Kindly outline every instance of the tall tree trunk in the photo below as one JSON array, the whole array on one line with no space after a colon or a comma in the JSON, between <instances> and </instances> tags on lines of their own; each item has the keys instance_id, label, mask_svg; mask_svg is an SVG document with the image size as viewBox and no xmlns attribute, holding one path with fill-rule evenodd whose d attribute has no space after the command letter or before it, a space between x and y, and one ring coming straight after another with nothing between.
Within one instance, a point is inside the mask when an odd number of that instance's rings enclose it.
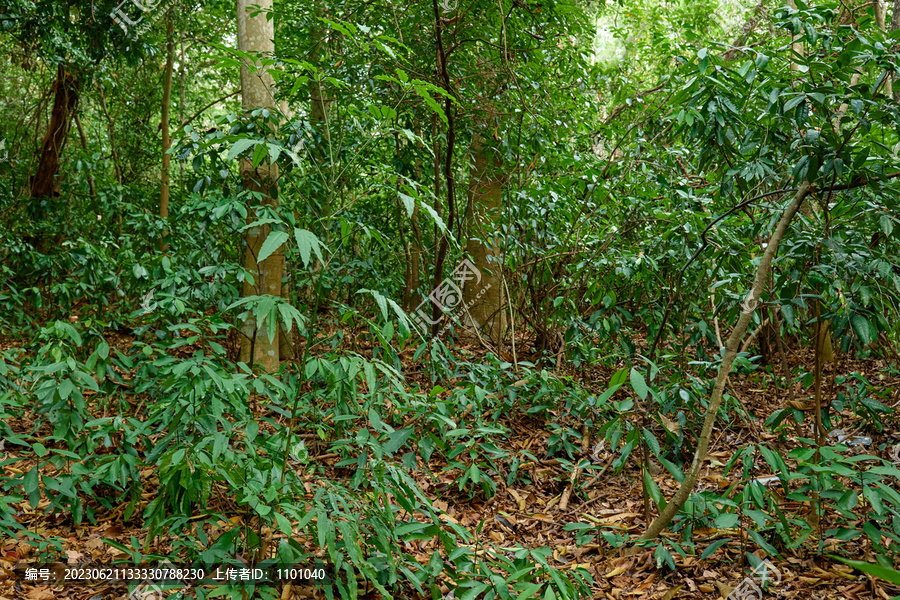
<instances>
[{"instance_id":1,"label":"tall tree trunk","mask_svg":"<svg viewBox=\"0 0 900 600\"><path fill-rule=\"evenodd\" d=\"M319 198L321 215L326 216L330 213L331 196L336 183L333 179L333 163L331 155L333 151L330 134L331 100L321 81L311 76L309 83L310 102L309 113L309 123L321 138L321 144L313 148L312 156L315 158L326 192ZM326 57L325 44L326 37L322 27L316 25L310 32L310 36L313 46L311 61L322 63ZM323 13L321 9L316 14ZM325 173L327 165L329 172Z\"/></svg>"},{"instance_id":2,"label":"tall tree trunk","mask_svg":"<svg viewBox=\"0 0 900 600\"><path fill-rule=\"evenodd\" d=\"M115 135L115 123L107 107L105 100L105 96L102 89L98 86L100 105L106 118L109 141L110 142L111 156L113 160L115 176L117 181L120 185L123 183L123 169L119 160Z\"/></svg>"},{"instance_id":3,"label":"tall tree trunk","mask_svg":"<svg viewBox=\"0 0 900 600\"><path fill-rule=\"evenodd\" d=\"M791 46L792 50L792 54L794 54L798 57L802 57L804 55L803 42L801 41L795 41ZM800 65L794 60L794 56L792 56L791 61L791 71L799 71ZM788 4L793 8L797 8L794 0L788 0Z\"/></svg>"},{"instance_id":4,"label":"tall tree trunk","mask_svg":"<svg viewBox=\"0 0 900 600\"><path fill-rule=\"evenodd\" d=\"M65 144L71 121L76 109L79 97L79 81L77 76L60 64L57 68L57 77L53 87L54 100L47 129L42 142L38 165L30 186L32 216L38 221L46 217L45 202L59 192L60 186L58 178L61 154ZM49 245L49 239L44 235L40 235L36 241L36 245L39 251L45 252Z\"/></svg>"},{"instance_id":5,"label":"tall tree trunk","mask_svg":"<svg viewBox=\"0 0 900 600\"><path fill-rule=\"evenodd\" d=\"M268 225L250 228L246 234L245 269L253 275L255 282L244 281L243 296L262 295L281 296L284 255L278 250L261 262L256 259L264 242L271 230ZM266 17L272 10L273 0L237 0L238 42L240 51L272 55L274 51L274 22ZM251 314L240 329L243 334L241 339L240 360L249 364L260 363L266 372L278 371L280 361L279 348L279 332L276 326L274 339L270 339L265 330L259 327L255 318ZM261 107L274 109L274 80L258 59L253 73L246 62L241 68L242 105L246 113ZM277 195L273 196L272 190L277 188L278 166L266 159L254 170L250 159L242 159L240 169L245 189L261 193L264 204L274 207L278 206ZM249 222L257 219L254 210L248 216Z\"/></svg>"},{"instance_id":6,"label":"tall tree trunk","mask_svg":"<svg viewBox=\"0 0 900 600\"><path fill-rule=\"evenodd\" d=\"M481 280L471 279L465 282L463 289L463 303L467 308L467 325L483 330L496 344L505 336L507 324L506 313L503 306L502 281L502 266L500 262L500 252L494 236L501 213L502 181L496 152L487 146L482 138L476 136L473 145L474 160L471 172L467 215L468 235L466 243L466 249L475 266L481 273Z\"/></svg>"},{"instance_id":7,"label":"tall tree trunk","mask_svg":"<svg viewBox=\"0 0 900 600\"><path fill-rule=\"evenodd\" d=\"M891 23L891 32L895 31L900 28L900 0L894 0ZM895 102L900 102L900 86L897 86L897 89L892 90L893 98ZM896 52L896 44L892 50Z\"/></svg>"},{"instance_id":8,"label":"tall tree trunk","mask_svg":"<svg viewBox=\"0 0 900 600\"><path fill-rule=\"evenodd\" d=\"M174 20L169 16L167 23L166 61L161 114L162 144L162 162L161 183L159 207L159 216L163 219L167 219L169 214L170 162L171 156L168 152L171 144L169 115L173 76L174 56ZM159 241L160 251L165 251L168 247L166 241L167 230L164 230Z\"/></svg>"},{"instance_id":9,"label":"tall tree trunk","mask_svg":"<svg viewBox=\"0 0 900 600\"><path fill-rule=\"evenodd\" d=\"M447 209L447 217L445 221L448 232L443 234L437 242L437 248L433 278L434 282L433 289L438 289L443 278L443 267L449 243L448 235L452 234L454 224L456 219L455 196L455 180L453 164L456 129L454 107L451 98L453 90L447 65L447 55L444 48L443 33L446 24L438 8L438 0L432 0L436 36L437 68L443 87L447 94L444 104L444 111L447 122L447 139L444 157L444 177L446 184ZM436 336L439 330L442 311L438 304L434 302L432 320L432 335ZM439 201L436 195L436 211L440 216ZM437 172L435 186L439 186ZM436 152L436 158L441 154Z\"/></svg>"}]
</instances>

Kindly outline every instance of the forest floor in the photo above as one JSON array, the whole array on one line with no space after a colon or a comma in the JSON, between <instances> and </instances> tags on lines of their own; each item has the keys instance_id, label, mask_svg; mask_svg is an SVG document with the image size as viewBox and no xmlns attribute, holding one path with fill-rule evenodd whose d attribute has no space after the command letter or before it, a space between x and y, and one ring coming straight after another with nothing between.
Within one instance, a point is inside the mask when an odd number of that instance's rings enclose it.
<instances>
[{"instance_id":1,"label":"forest floor","mask_svg":"<svg viewBox=\"0 0 900 600\"><path fill-rule=\"evenodd\" d=\"M657 565L652 548L624 558L599 537L578 546L576 532L563 530L568 523L582 523L636 535L646 528L640 471L634 456L621 472L600 468L607 460L593 437L581 459L591 460L595 470L584 469L575 479L569 462L550 459L521 465L518 480L508 488L500 476L496 494L490 499L456 491L456 474L436 458L425 465L420 459L415 478L446 516L496 546L550 547L559 568L582 567L592 573L594 599L623 599L726 598L750 572L744 561L745 552L758 547L743 527L725 530L711 528L692 531L697 550L685 558L673 552L676 569ZM824 556L840 547L841 555L873 561L873 549L860 538L849 542L823 539L824 554L816 554L816 534L795 550L780 548L783 558L771 559L782 578L765 592L771 598L827 600L886 600L900 594L900 588L860 573ZM778 438L761 425L772 412L786 405L788 393L762 378L732 375L727 389L755 419L735 419L716 428L698 488L724 490L742 477L738 468L726 475L724 465L742 444L766 442L785 453L795 446L792 437ZM90 560L105 564L127 556L104 542L103 537L144 547L146 532L138 515L125 523L122 509L100 514L100 522L75 524L69 514L45 514L48 503L44 498L34 511L26 500L17 506L16 520L28 530L42 537L57 536L63 540L70 565ZM8 570L13 564L33 561L35 552L26 542L3 538L0 567L0 599L49 600L53 598L96 600L124 597L122 588L32 585L13 580ZM550 433L546 421L523 413L507 417L504 425L511 431L504 449L513 454L526 450L538 457L546 455ZM884 378L888 365L882 359L854 360L844 357L832 368L844 375L858 370L890 391L894 408L900 398L900 377ZM324 444L311 443L310 460L326 467L325 475L337 479L348 478L347 470L333 466L340 458ZM864 452L889 458L890 448L899 442L896 428L892 431L864 433L874 439ZM604 391L612 369L575 373L582 384ZM673 496L678 484L667 471L650 465L664 498ZM5 468L27 472L35 462L22 461L11 468L18 446L0 447ZM435 550L436 541L426 540L406 549L426 561ZM143 470L143 497L150 500L156 494L153 469ZM781 508L787 515L808 513L808 503L784 501ZM229 513L229 497L215 494L209 509ZM167 553L174 541L160 537L150 542L149 550ZM698 559L704 548L725 536L729 540L707 559ZM792 352L792 360L811 365L811 353ZM29 421L8 423L18 434L30 431ZM244 525L238 516L229 523L219 523L223 528ZM860 520L866 519L862 501L855 510ZM398 591L398 597L415 598L415 593ZM804 437L812 437L807 424L800 431ZM797 398L809 396L797 386ZM370 590L362 598L379 597ZM822 521L820 531L832 526ZM826 387L826 396L837 391ZM772 474L760 471L756 478Z\"/></svg>"}]
</instances>

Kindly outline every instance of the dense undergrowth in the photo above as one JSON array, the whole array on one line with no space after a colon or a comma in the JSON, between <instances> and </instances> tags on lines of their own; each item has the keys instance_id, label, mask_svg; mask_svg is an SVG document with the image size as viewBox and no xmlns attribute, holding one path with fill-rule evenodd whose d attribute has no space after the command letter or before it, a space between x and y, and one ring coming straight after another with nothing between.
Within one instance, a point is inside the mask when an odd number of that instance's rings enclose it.
<instances>
[{"instance_id":1,"label":"dense undergrowth","mask_svg":"<svg viewBox=\"0 0 900 600\"><path fill-rule=\"evenodd\" d=\"M140 172L146 154L127 124L107 124L131 152L68 148L58 195L37 201L20 197L30 167L22 141L9 142L13 159L0 163L0 491L0 536L18 560L66 561L73 551L87 558L208 564L230 561L322 565L329 577L311 583L326 598L554 599L603 596L619 574L606 563L628 553L691 467L729 333L741 314L751 310L753 338L742 345L727 383L703 482L679 509L664 536L637 544L667 586L696 564L775 562L785 574L784 593L804 590L793 570L803 560L826 566L837 559L896 587L900 544L897 323L900 309L896 178L900 109L885 84L898 74L893 34L862 9L851 24L838 6L799 3L765 13L772 31L730 57L713 42L703 11L679 10L681 38L667 39L649 16L632 48L638 57L667 48L650 66L594 63L578 52L590 15L568 5L548 12L546 27L572 27L537 60L524 56L515 86L507 80L495 99L509 114L483 108L484 100L412 76L425 71L414 28L389 37L380 26L320 18L342 60L314 65L286 51L280 58L279 99L303 105L309 84L328 85L335 108L327 131L304 109L295 114L221 112L207 129L184 124L171 153L178 166L169 218L156 217L154 177ZM511 327L501 339L473 336L460 320L435 339L411 323L411 308L429 293L429 267L406 299L412 251L447 247L447 266L466 257L463 210L440 212L441 149L452 115L472 122L458 130L457 179L472 178L470 148L487 138L509 167L492 236ZM266 250L284 249L286 294L245 296L244 232L262 222L273 229ZM764 294L748 308L747 290L788 198L805 181L816 188L781 242ZM239 360L240 328L250 315L270 339L278 329L291 343L293 356L271 374ZM279 183L280 206L257 208L259 194L242 189L238 161L279 161L285 169ZM193 597L283 598L284 586L232 583L165 590ZM617 485L633 493L626 524L591 512ZM516 498L516 511L554 524L553 535L525 535L498 499ZM509 58L488 77L475 51L459 77L505 78ZM219 69L240 65L240 53L212 44ZM126 97L129 87L99 68L96 82ZM103 532L92 556L76 538L88 528ZM281 16L299 28L310 16L292 3ZM553 498L531 507L516 489ZM541 36L515 21L519 42ZM636 75L660 80L652 91L640 90ZM480 515L465 524L451 505ZM598 116L595 94L611 98ZM497 522L514 536L493 535Z\"/></svg>"}]
</instances>

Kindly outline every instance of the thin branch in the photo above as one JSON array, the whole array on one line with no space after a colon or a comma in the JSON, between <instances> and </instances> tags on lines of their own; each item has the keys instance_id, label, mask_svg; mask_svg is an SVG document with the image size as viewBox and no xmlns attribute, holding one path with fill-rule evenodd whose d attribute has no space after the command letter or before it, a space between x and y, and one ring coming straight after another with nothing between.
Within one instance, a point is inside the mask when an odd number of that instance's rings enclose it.
<instances>
[{"instance_id":1,"label":"thin branch","mask_svg":"<svg viewBox=\"0 0 900 600\"><path fill-rule=\"evenodd\" d=\"M192 116L180 124L177 130L172 134L179 134L184 128L208 109L214 105L240 93L240 88L207 104ZM161 130L162 123L160 123L157 130Z\"/></svg>"}]
</instances>

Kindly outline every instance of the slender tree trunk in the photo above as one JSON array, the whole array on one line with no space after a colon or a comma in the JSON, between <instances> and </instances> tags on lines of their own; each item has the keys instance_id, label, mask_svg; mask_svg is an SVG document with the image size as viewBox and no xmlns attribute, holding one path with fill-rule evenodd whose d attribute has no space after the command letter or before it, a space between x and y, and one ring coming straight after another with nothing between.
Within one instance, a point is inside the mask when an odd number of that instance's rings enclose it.
<instances>
[{"instance_id":1,"label":"slender tree trunk","mask_svg":"<svg viewBox=\"0 0 900 600\"><path fill-rule=\"evenodd\" d=\"M167 23L166 61L161 114L162 144L162 157L161 184L159 206L159 216L163 219L167 219L169 214L170 176L170 162L171 156L168 152L171 144L169 116L173 76L174 56L174 20L169 16ZM160 251L165 251L168 246L166 242L167 231L164 230L159 241Z\"/></svg>"},{"instance_id":2,"label":"slender tree trunk","mask_svg":"<svg viewBox=\"0 0 900 600\"><path fill-rule=\"evenodd\" d=\"M418 205L416 205L410 218L410 224L412 232L412 239L407 242L407 259L408 261L405 276L405 281L403 301L404 301L404 310L411 311L417 303L417 298L416 293L421 284L420 277L420 270L422 250L422 240L421 231L418 223L419 209Z\"/></svg>"},{"instance_id":3,"label":"slender tree trunk","mask_svg":"<svg viewBox=\"0 0 900 600\"><path fill-rule=\"evenodd\" d=\"M54 99L49 122L42 144L37 168L31 182L30 191L32 215L35 220L41 220L46 217L46 201L59 192L60 186L58 178L61 156L67 137L70 126L79 98L79 81L77 76L60 64L57 68L57 76L53 87ZM44 234L36 239L38 251L45 252L49 246L49 240Z\"/></svg>"},{"instance_id":4,"label":"slender tree trunk","mask_svg":"<svg viewBox=\"0 0 900 600\"><path fill-rule=\"evenodd\" d=\"M113 160L115 177L120 186L123 182L123 170L119 160L115 138L115 123L110 114L107 107L102 89L99 89L99 96L101 108L107 120L107 128L111 151L111 156Z\"/></svg>"},{"instance_id":5,"label":"slender tree trunk","mask_svg":"<svg viewBox=\"0 0 900 600\"><path fill-rule=\"evenodd\" d=\"M331 214L334 204L335 192L337 185L330 132L331 101L321 81L316 80L322 75L320 70L314 77L310 77L308 86L309 92L309 124L318 136L308 150L322 186L317 190L311 190L310 213L327 219ZM311 28L309 35L312 47L310 54L310 61L317 65L325 64L327 52L325 31L321 26L316 25ZM309 286L302 291L304 302L310 305L316 304L316 300L313 296L316 292L315 286ZM311 265L312 279L317 279L324 264L314 259ZM325 8L321 5L316 5L315 14L317 18L325 16ZM326 226L322 231L323 238L327 244L330 228Z\"/></svg>"},{"instance_id":6,"label":"slender tree trunk","mask_svg":"<svg viewBox=\"0 0 900 600\"><path fill-rule=\"evenodd\" d=\"M502 191L502 178L496 156L479 136L473 142L474 159L470 179L470 188L467 214L468 228L466 250L482 277L480 281L472 279L466 282L463 288L464 304L467 308L468 325L482 330L497 344L504 337L507 325L506 311L503 306L500 254L494 234L501 213Z\"/></svg>"},{"instance_id":7,"label":"slender tree trunk","mask_svg":"<svg viewBox=\"0 0 900 600\"><path fill-rule=\"evenodd\" d=\"M76 111L73 117L79 136L82 148L86 153L88 150L87 139L81 121L77 112ZM91 196L94 197L96 196L95 182L89 167L87 173L87 177Z\"/></svg>"},{"instance_id":8,"label":"slender tree trunk","mask_svg":"<svg viewBox=\"0 0 900 600\"><path fill-rule=\"evenodd\" d=\"M312 153L315 158L326 192L319 198L321 215L329 215L331 206L331 196L335 183L332 170L334 166L331 156L333 150L330 136L331 100L322 83L312 76L309 82L310 103L309 112L309 119L311 127L320 135L321 143L314 147ZM313 60L321 63L325 54L325 34L321 27L316 26L311 30L310 35L313 46Z\"/></svg>"},{"instance_id":9,"label":"slender tree trunk","mask_svg":"<svg viewBox=\"0 0 900 600\"><path fill-rule=\"evenodd\" d=\"M281 296L284 255L278 250L261 262L256 261L260 250L270 231L269 225L251 227L246 234L245 269L253 275L254 282L245 281L242 296L262 295ZM272 55L274 51L274 22L267 18L272 9L273 0L237 0L238 44L241 51ZM276 372L280 364L278 327L273 340L269 338L265 329L259 327L255 318L251 314L242 326L240 360L248 364L260 363L266 372ZM246 112L263 107L274 109L274 80L257 59L254 72L246 62L241 68L242 104ZM278 206L277 196L271 193L277 187L278 166L266 159L254 170L250 159L242 159L240 169L245 189L262 194L264 204L274 207ZM251 211L247 220L252 221L257 218L255 211ZM258 11L253 6L263 10L251 18L251 13Z\"/></svg>"},{"instance_id":10,"label":"slender tree trunk","mask_svg":"<svg viewBox=\"0 0 900 600\"><path fill-rule=\"evenodd\" d=\"M675 495L662 512L638 539L649 540L657 538L690 496L699 478L722 399L726 380L731 370L743 337L763 291L770 267L779 246L790 223L812 188L808 182L804 182L796 192L792 201L782 215L768 243L758 266L750 292L742 305L742 310L739 319L726 343L722 361L719 368L691 466Z\"/></svg>"},{"instance_id":11,"label":"slender tree trunk","mask_svg":"<svg viewBox=\"0 0 900 600\"><path fill-rule=\"evenodd\" d=\"M887 2L886 0L873 0L873 7L877 26L882 32L887 33L886 24ZM884 93L889 98L893 97L893 76L889 73L886 77L884 84Z\"/></svg>"},{"instance_id":12,"label":"slender tree trunk","mask_svg":"<svg viewBox=\"0 0 900 600\"><path fill-rule=\"evenodd\" d=\"M900 0L894 0L891 23L891 32L895 31L900 28ZM900 85L896 90L892 90L892 93L894 101L900 103ZM893 50L896 51L896 44Z\"/></svg>"},{"instance_id":13,"label":"slender tree trunk","mask_svg":"<svg viewBox=\"0 0 900 600\"><path fill-rule=\"evenodd\" d=\"M792 53L798 57L802 57L804 54L803 45L802 41L797 41L792 44ZM799 71L800 65L794 60L794 56L792 56L791 63L791 71ZM788 3L791 7L796 9L796 5L794 0L788 0Z\"/></svg>"},{"instance_id":14,"label":"slender tree trunk","mask_svg":"<svg viewBox=\"0 0 900 600\"><path fill-rule=\"evenodd\" d=\"M454 107L450 96L453 92L449 72L447 66L447 55L444 48L443 35L445 24L438 7L438 0L432 0L436 37L437 69L442 82L442 86L448 95L444 104L444 111L447 121L447 141L444 159L444 178L446 182L447 208L447 218L445 222L449 232L452 233L456 213L455 204L455 179L453 169L453 160L456 130ZM444 233L437 244L437 250L433 277L434 283L433 288L438 289L443 278L443 267L449 243L448 233ZM433 311L432 335L437 335L440 327L441 308L434 302Z\"/></svg>"}]
</instances>

